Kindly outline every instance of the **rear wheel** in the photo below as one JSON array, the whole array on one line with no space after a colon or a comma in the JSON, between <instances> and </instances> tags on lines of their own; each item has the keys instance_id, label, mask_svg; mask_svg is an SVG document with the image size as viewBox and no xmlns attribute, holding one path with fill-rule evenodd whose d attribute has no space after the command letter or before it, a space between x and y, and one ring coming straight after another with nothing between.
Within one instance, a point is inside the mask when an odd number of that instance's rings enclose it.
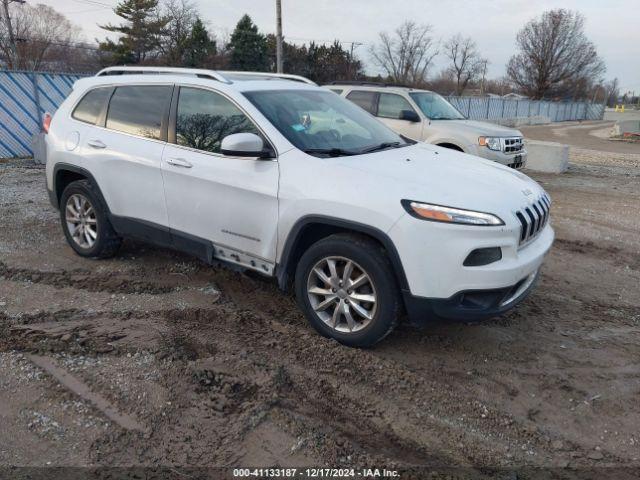
<instances>
[{"instance_id":1,"label":"rear wheel","mask_svg":"<svg viewBox=\"0 0 640 480\"><path fill-rule=\"evenodd\" d=\"M381 340L390 333L397 323L399 315L398 291L391 265L384 250L374 242L362 236L346 234L338 234L326 238L311 246L303 255L298 265L295 278L297 299L305 314L312 325L322 335L334 338L345 345L364 347L372 345Z\"/></svg>"},{"instance_id":2,"label":"rear wheel","mask_svg":"<svg viewBox=\"0 0 640 480\"><path fill-rule=\"evenodd\" d=\"M96 187L89 180L81 180L70 183L64 190L60 200L60 212L62 227L68 242L75 252L84 257L105 258L112 256L116 253L121 243L121 239L116 233L108 220L106 207Z\"/></svg>"}]
</instances>

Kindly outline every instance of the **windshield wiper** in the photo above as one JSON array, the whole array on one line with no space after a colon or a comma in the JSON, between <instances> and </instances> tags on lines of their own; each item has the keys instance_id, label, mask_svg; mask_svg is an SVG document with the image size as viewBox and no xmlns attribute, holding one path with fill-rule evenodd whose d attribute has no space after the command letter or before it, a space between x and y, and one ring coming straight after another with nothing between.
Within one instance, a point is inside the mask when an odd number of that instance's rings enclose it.
<instances>
[{"instance_id":1,"label":"windshield wiper","mask_svg":"<svg viewBox=\"0 0 640 480\"><path fill-rule=\"evenodd\" d=\"M362 150L360 153L369 153L390 148L397 148L404 144L400 143L402 142L396 141L394 142L384 142L378 145Z\"/></svg>"},{"instance_id":2,"label":"windshield wiper","mask_svg":"<svg viewBox=\"0 0 640 480\"><path fill-rule=\"evenodd\" d=\"M358 152L336 148L323 149L319 148L313 148L309 149L302 150L306 153L312 155L317 154L324 154L333 157L345 156L356 155L361 152Z\"/></svg>"}]
</instances>

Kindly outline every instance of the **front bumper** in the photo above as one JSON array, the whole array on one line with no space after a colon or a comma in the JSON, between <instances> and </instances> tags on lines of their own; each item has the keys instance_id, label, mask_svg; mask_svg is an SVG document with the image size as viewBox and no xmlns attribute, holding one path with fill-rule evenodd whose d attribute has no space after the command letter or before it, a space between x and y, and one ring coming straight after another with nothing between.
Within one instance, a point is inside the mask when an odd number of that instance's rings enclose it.
<instances>
[{"instance_id":1,"label":"front bumper","mask_svg":"<svg viewBox=\"0 0 640 480\"><path fill-rule=\"evenodd\" d=\"M420 297L404 292L403 299L409 320L414 324L420 326L436 319L441 319L461 321L481 321L502 314L515 307L526 298L536 285L539 277L539 270L536 270L513 285L498 289L482 290L471 290L459 292L447 299L439 299Z\"/></svg>"},{"instance_id":2,"label":"front bumper","mask_svg":"<svg viewBox=\"0 0 640 480\"><path fill-rule=\"evenodd\" d=\"M467 152L498 163L507 166L519 169L525 167L528 155L527 151L523 148L519 153L505 153L501 151L490 150L489 148L474 145L467 147L471 150Z\"/></svg>"},{"instance_id":3,"label":"front bumper","mask_svg":"<svg viewBox=\"0 0 640 480\"><path fill-rule=\"evenodd\" d=\"M443 223L420 221L410 217L399 220L389 234L397 248L407 281L408 290L402 291L407 312L414 323L421 323L434 317L463 319L470 320L487 318L504 312L523 300L536 283L537 274L554 240L554 232L550 224L546 225L532 242L524 246L519 246L519 226L510 223L499 227L452 226ZM464 266L464 260L474 249L500 247L503 256L500 260L481 266Z\"/></svg>"}]
</instances>

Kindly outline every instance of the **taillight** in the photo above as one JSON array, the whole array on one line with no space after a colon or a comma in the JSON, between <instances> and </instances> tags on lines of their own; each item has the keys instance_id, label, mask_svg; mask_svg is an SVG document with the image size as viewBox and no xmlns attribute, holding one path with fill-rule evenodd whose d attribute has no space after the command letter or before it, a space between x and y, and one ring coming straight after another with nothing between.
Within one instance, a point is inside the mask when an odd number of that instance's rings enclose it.
<instances>
[{"instance_id":1,"label":"taillight","mask_svg":"<svg viewBox=\"0 0 640 480\"><path fill-rule=\"evenodd\" d=\"M46 112L43 117L43 130L45 134L48 134L52 118L51 114L47 112Z\"/></svg>"}]
</instances>

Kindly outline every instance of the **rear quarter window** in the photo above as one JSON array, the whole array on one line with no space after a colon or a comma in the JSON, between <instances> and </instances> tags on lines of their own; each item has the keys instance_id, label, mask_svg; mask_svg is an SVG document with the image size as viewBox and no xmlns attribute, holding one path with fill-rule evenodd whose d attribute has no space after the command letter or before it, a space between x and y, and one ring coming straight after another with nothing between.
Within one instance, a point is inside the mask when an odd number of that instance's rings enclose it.
<instances>
[{"instance_id":1,"label":"rear quarter window","mask_svg":"<svg viewBox=\"0 0 640 480\"><path fill-rule=\"evenodd\" d=\"M166 108L172 96L172 86L154 85L146 86L125 86L117 87L110 101L106 122L106 128L152 139L160 139L162 122Z\"/></svg>"},{"instance_id":2,"label":"rear quarter window","mask_svg":"<svg viewBox=\"0 0 640 480\"><path fill-rule=\"evenodd\" d=\"M87 93L83 97L72 112L72 118L87 123L95 125L96 124L104 106L108 99L111 89L111 88L104 87L91 90Z\"/></svg>"},{"instance_id":3,"label":"rear quarter window","mask_svg":"<svg viewBox=\"0 0 640 480\"><path fill-rule=\"evenodd\" d=\"M375 116L376 113L377 93L373 91L353 90L346 97L346 98Z\"/></svg>"}]
</instances>

